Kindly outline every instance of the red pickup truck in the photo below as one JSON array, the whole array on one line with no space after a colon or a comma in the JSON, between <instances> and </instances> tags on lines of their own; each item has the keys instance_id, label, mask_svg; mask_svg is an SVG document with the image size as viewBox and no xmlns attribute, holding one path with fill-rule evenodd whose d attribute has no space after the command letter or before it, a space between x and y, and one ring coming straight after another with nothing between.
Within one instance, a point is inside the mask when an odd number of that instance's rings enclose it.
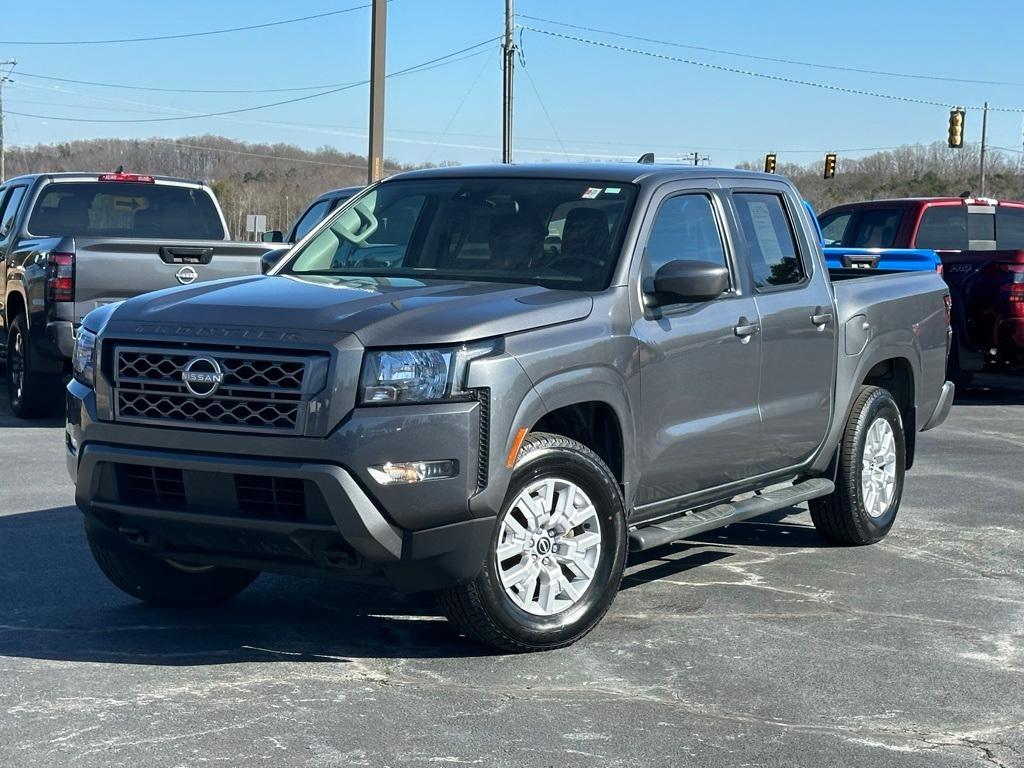
<instances>
[{"instance_id":1,"label":"red pickup truck","mask_svg":"<svg viewBox=\"0 0 1024 768\"><path fill-rule=\"evenodd\" d=\"M949 378L966 387L974 373L986 367L1004 370L1024 367L1024 202L995 200L987 198L911 198L852 203L831 208L819 216L826 246L898 248L929 248L938 252L953 300L954 339L949 358Z\"/></svg>"}]
</instances>

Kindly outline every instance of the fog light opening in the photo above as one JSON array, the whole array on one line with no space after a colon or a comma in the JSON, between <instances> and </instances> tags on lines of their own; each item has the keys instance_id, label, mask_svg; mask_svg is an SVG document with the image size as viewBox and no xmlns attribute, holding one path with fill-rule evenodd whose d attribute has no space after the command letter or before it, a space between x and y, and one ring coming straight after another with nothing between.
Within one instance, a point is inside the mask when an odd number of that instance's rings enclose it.
<instances>
[{"instance_id":1,"label":"fog light opening","mask_svg":"<svg viewBox=\"0 0 1024 768\"><path fill-rule=\"evenodd\" d=\"M381 485L390 485L416 483L432 480L451 478L457 476L458 466L456 460L439 460L435 461L393 462L367 467L372 478Z\"/></svg>"}]
</instances>

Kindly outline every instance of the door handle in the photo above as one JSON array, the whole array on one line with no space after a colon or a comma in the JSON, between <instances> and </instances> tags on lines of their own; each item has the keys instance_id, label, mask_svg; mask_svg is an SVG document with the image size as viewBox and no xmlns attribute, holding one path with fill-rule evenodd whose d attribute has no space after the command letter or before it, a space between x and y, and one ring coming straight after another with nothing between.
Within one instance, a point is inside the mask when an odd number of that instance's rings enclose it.
<instances>
[{"instance_id":1,"label":"door handle","mask_svg":"<svg viewBox=\"0 0 1024 768\"><path fill-rule=\"evenodd\" d=\"M760 332L760 325L757 323L752 323L745 317L740 317L737 324L734 328L734 334L741 339L741 343L748 343L751 337Z\"/></svg>"},{"instance_id":2,"label":"door handle","mask_svg":"<svg viewBox=\"0 0 1024 768\"><path fill-rule=\"evenodd\" d=\"M824 308L819 306L815 308L815 313L811 315L810 319L812 323L819 328L820 331L826 325L833 320L833 313L824 311Z\"/></svg>"}]
</instances>

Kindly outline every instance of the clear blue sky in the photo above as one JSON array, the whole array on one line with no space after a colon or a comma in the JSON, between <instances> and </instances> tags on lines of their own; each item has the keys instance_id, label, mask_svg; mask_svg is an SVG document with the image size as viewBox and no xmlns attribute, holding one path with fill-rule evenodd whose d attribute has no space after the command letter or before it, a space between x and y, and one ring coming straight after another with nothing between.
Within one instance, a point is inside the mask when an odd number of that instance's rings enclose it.
<instances>
[{"instance_id":1,"label":"clear blue sky","mask_svg":"<svg viewBox=\"0 0 1024 768\"><path fill-rule=\"evenodd\" d=\"M525 66L517 68L515 125L517 161L613 156L631 159L649 149L666 158L697 150L724 167L777 149L781 161L810 162L826 151L881 147L945 139L947 108L910 104L765 80L604 49L527 31L523 34ZM920 80L813 68L628 40L531 21L523 23L654 52L770 74L947 103L1024 107L1024 68L1021 63L1024 4L1019 0L991 0L985 3L863 0L857 3L762 2L691 2L680 0L516 0L519 13L684 44L808 62L956 78L1017 82L1021 85L988 85ZM184 94L123 90L40 80L26 74L170 88L265 89L357 81L368 77L369 10L266 29L192 39L88 46L0 45L0 59L17 58L14 82L4 90L8 111L70 117L120 119L145 118L246 107L310 93ZM405 161L489 162L497 159L500 142L500 68L496 41L493 50L424 72L387 81L386 155ZM359 5L361 0L115 2L58 0L46 3L8 3L0 36L3 40L86 39L174 34L273 21ZM8 142L18 145L93 137L173 137L215 132L246 141L294 143L309 148L327 144L346 151L365 152L368 88L363 86L340 93L236 116L144 124L73 123L10 115L6 123ZM395 0L389 7L388 71L409 67L501 34L504 0ZM1020 149L1023 114L996 113L990 117L990 143ZM981 114L972 110L967 117L967 140L980 139Z\"/></svg>"}]
</instances>

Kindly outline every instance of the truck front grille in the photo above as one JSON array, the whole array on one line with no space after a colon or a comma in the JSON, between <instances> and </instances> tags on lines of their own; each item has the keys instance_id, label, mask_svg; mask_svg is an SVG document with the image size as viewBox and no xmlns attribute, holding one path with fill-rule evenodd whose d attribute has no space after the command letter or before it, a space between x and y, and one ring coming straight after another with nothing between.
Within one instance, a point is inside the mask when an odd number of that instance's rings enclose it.
<instances>
[{"instance_id":1,"label":"truck front grille","mask_svg":"<svg viewBox=\"0 0 1024 768\"><path fill-rule=\"evenodd\" d=\"M229 352L175 349L153 349L117 346L114 356L114 373L116 416L117 421L154 423L178 427L302 434L309 399L323 383L323 377L311 376L311 369L317 358L279 355L233 350ZM205 380L186 380L190 372L210 376Z\"/></svg>"}]
</instances>

